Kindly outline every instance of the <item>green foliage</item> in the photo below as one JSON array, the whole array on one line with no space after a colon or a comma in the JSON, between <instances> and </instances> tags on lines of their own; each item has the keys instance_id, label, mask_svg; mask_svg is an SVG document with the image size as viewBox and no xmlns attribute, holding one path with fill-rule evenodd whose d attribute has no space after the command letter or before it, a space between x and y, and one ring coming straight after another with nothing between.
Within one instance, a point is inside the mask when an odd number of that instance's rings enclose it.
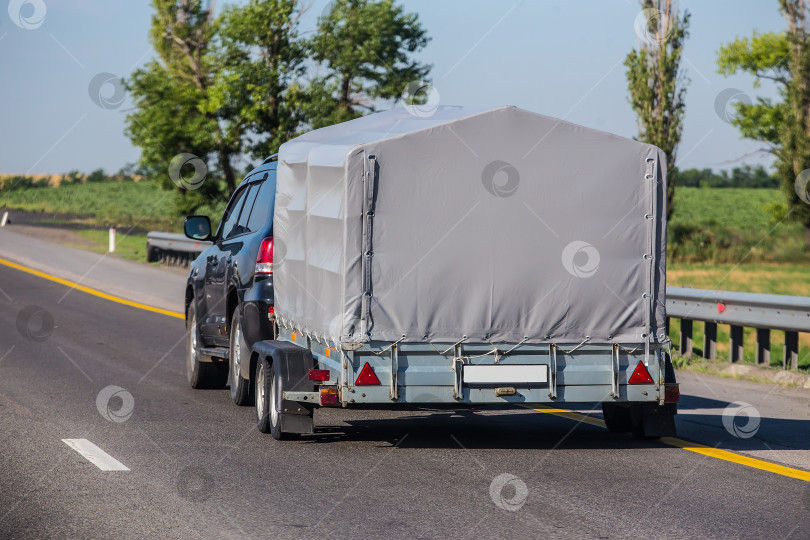
<instances>
[{"instance_id":1,"label":"green foliage","mask_svg":"<svg viewBox=\"0 0 810 540\"><path fill-rule=\"evenodd\" d=\"M722 170L718 174L707 168L701 170L697 169L677 170L678 187L696 187L729 188L735 187L750 188L778 188L780 184L779 179L772 176L761 166L752 167L748 164L741 167L736 167L730 171Z\"/></svg>"},{"instance_id":2,"label":"green foliage","mask_svg":"<svg viewBox=\"0 0 810 540\"><path fill-rule=\"evenodd\" d=\"M774 201L770 201L762 206L762 210L770 217L769 222L769 226L775 226L786 220L787 216L787 206L785 203Z\"/></svg>"},{"instance_id":3,"label":"green foliage","mask_svg":"<svg viewBox=\"0 0 810 540\"><path fill-rule=\"evenodd\" d=\"M313 59L321 64L321 74L313 78L308 91L310 99L307 109L309 123L316 128L352 119L375 110L376 100L397 100L410 82L423 80L430 71L431 65L421 64L412 58L412 54L423 48L429 40L416 15L405 13L402 7L394 4L393 0L372 1L368 0L336 0L331 11L319 19L317 33L307 43Z\"/></svg>"},{"instance_id":4,"label":"green foliage","mask_svg":"<svg viewBox=\"0 0 810 540\"><path fill-rule=\"evenodd\" d=\"M719 73L729 75L743 72L754 76L756 86L763 80L770 80L777 85L780 101L759 98L753 103L737 103L736 117L731 121L745 137L767 143L769 149L776 157L776 168L787 204L787 216L800 222L806 229L807 246L810 250L810 205L800 200L795 191L795 178L810 165L810 36L807 31L808 7L805 0L780 0L780 7L788 25L785 32L760 34L755 32L750 38L738 38L720 48L717 59Z\"/></svg>"},{"instance_id":5,"label":"green foliage","mask_svg":"<svg viewBox=\"0 0 810 540\"><path fill-rule=\"evenodd\" d=\"M83 182L84 175L78 171L74 170L66 174L62 175L60 182L60 184L78 184Z\"/></svg>"},{"instance_id":6,"label":"green foliage","mask_svg":"<svg viewBox=\"0 0 810 540\"><path fill-rule=\"evenodd\" d=\"M780 94L784 100L786 86L790 80L788 57L789 42L785 32L760 34L755 31L751 38L739 38L719 48L717 61L719 73L728 76L740 71L754 75L755 79L754 83L757 88L763 80L770 80L778 84ZM780 143L780 130L784 123L785 116L788 112L785 102L777 102L764 98L757 98L754 103L737 102L735 105L736 113L731 120L732 125L736 126L744 137L768 143L774 152Z\"/></svg>"},{"instance_id":7,"label":"green foliage","mask_svg":"<svg viewBox=\"0 0 810 540\"><path fill-rule=\"evenodd\" d=\"M686 79L680 72L681 51L688 34L689 12L679 13L674 6L675 2L668 0L641 0L641 6L648 13L659 14L649 19L647 31L654 39L642 43L638 50L632 50L627 56L624 63L627 68L627 78L631 104L638 118L639 124L638 140L658 146L667 155L667 220L675 214L674 195L678 179L675 167L676 153L681 136L685 106Z\"/></svg>"},{"instance_id":8,"label":"green foliage","mask_svg":"<svg viewBox=\"0 0 810 540\"><path fill-rule=\"evenodd\" d=\"M38 180L32 177L21 175L16 175L0 179L0 204L2 204L5 195L4 191L7 192L10 190L21 188L20 189L32 188L47 187L48 183L47 179L42 179Z\"/></svg>"},{"instance_id":9,"label":"green foliage","mask_svg":"<svg viewBox=\"0 0 810 540\"><path fill-rule=\"evenodd\" d=\"M297 27L301 12L298 0L251 0L248 4L240 7L229 6L223 15L222 31L224 72L211 89L209 95L209 108L232 122L234 118L239 118L253 136L245 149L255 158L261 160L276 152L281 143L293 137L305 119L303 111L304 91L298 81L304 73L304 63L306 56L305 43L299 38Z\"/></svg>"},{"instance_id":10,"label":"green foliage","mask_svg":"<svg viewBox=\"0 0 810 540\"><path fill-rule=\"evenodd\" d=\"M108 178L105 174L103 169L97 169L89 174L85 179L85 183L96 183L105 181Z\"/></svg>"}]
</instances>

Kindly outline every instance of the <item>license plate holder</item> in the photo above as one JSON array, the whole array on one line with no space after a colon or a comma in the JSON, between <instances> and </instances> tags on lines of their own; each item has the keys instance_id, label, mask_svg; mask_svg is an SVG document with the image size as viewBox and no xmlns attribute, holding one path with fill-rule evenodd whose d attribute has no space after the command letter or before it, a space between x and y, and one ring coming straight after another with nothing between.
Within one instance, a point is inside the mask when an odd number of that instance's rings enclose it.
<instances>
[{"instance_id":1,"label":"license plate holder","mask_svg":"<svg viewBox=\"0 0 810 540\"><path fill-rule=\"evenodd\" d=\"M487 386L513 385L518 386L533 386L547 384L549 379L548 372L548 366L544 364L509 364L487 365L476 365L466 364L463 369L463 382L470 385Z\"/></svg>"}]
</instances>

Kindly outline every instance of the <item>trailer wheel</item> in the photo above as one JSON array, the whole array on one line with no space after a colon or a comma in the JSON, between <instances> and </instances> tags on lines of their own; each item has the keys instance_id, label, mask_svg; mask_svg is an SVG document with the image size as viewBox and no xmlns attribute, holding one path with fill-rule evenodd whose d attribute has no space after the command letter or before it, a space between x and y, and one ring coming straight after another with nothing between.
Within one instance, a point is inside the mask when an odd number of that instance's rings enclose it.
<instances>
[{"instance_id":1,"label":"trailer wheel","mask_svg":"<svg viewBox=\"0 0 810 540\"><path fill-rule=\"evenodd\" d=\"M241 370L250 363L250 354L249 347L245 339L238 314L238 310L234 310L231 322L229 359L228 382L231 397L234 403L241 406L249 404L250 392L250 386L249 381L242 377Z\"/></svg>"},{"instance_id":2,"label":"trailer wheel","mask_svg":"<svg viewBox=\"0 0 810 540\"><path fill-rule=\"evenodd\" d=\"M187 324L186 341L186 365L187 379L190 386L195 389L208 388L220 388L224 386L227 374L223 369L221 365L211 362L202 362L200 359L200 341L196 318L196 310L193 301L189 307L186 320Z\"/></svg>"},{"instance_id":3,"label":"trailer wheel","mask_svg":"<svg viewBox=\"0 0 810 540\"><path fill-rule=\"evenodd\" d=\"M602 406L603 417L607 428L611 433L626 433L631 431L633 427L630 407L625 406L621 406L615 403L604 403L603 401Z\"/></svg>"},{"instance_id":4,"label":"trailer wheel","mask_svg":"<svg viewBox=\"0 0 810 540\"><path fill-rule=\"evenodd\" d=\"M272 361L266 357L257 362L255 394L255 399L258 429L264 433L269 433L275 440L282 440L290 438L289 434L282 432L281 427L281 415L276 406L278 393L282 392L281 381L276 375Z\"/></svg>"}]
</instances>

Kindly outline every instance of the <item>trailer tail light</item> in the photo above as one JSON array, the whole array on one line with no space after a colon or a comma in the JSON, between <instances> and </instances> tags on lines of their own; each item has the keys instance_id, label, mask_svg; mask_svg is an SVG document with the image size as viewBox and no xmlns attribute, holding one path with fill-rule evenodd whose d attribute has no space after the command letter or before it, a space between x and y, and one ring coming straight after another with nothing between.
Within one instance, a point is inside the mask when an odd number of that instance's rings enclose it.
<instances>
[{"instance_id":1,"label":"trailer tail light","mask_svg":"<svg viewBox=\"0 0 810 540\"><path fill-rule=\"evenodd\" d=\"M269 306L268 311L268 317L270 321L274 321L275 319L275 313L274 308L273 306Z\"/></svg>"},{"instance_id":2,"label":"trailer tail light","mask_svg":"<svg viewBox=\"0 0 810 540\"><path fill-rule=\"evenodd\" d=\"M639 362L628 381L628 384L653 384L654 381L647 370L642 361Z\"/></svg>"},{"instance_id":3,"label":"trailer tail light","mask_svg":"<svg viewBox=\"0 0 810 540\"><path fill-rule=\"evenodd\" d=\"M366 362L355 382L355 386L364 385L379 385L381 384L373 369L368 362Z\"/></svg>"},{"instance_id":4,"label":"trailer tail light","mask_svg":"<svg viewBox=\"0 0 810 540\"><path fill-rule=\"evenodd\" d=\"M665 403L678 403L680 399L679 383L666 383L665 386Z\"/></svg>"},{"instance_id":5,"label":"trailer tail light","mask_svg":"<svg viewBox=\"0 0 810 540\"><path fill-rule=\"evenodd\" d=\"M273 237L269 237L262 240L257 257L254 273L258 275L268 275L273 273Z\"/></svg>"},{"instance_id":6,"label":"trailer tail light","mask_svg":"<svg viewBox=\"0 0 810 540\"><path fill-rule=\"evenodd\" d=\"M310 369L308 375L309 381L328 381L330 378L330 370L326 369Z\"/></svg>"},{"instance_id":7,"label":"trailer tail light","mask_svg":"<svg viewBox=\"0 0 810 540\"><path fill-rule=\"evenodd\" d=\"M334 406L338 405L338 393L336 387L320 387L320 404L323 406Z\"/></svg>"}]
</instances>

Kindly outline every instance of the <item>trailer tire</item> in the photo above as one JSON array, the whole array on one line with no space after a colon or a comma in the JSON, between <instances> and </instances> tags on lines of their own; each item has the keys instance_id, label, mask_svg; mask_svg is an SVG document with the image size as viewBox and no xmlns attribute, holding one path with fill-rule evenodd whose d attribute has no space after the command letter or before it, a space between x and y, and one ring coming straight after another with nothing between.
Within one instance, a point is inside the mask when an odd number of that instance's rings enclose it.
<instances>
[{"instance_id":1,"label":"trailer tire","mask_svg":"<svg viewBox=\"0 0 810 540\"><path fill-rule=\"evenodd\" d=\"M630 407L631 431L633 438L640 440L649 440L658 439L660 436L647 435L644 428L643 413L642 406L636 404Z\"/></svg>"},{"instance_id":2,"label":"trailer tire","mask_svg":"<svg viewBox=\"0 0 810 540\"><path fill-rule=\"evenodd\" d=\"M276 375L272 359L268 357L263 357L257 363L255 382L255 403L257 418L257 428L263 433L269 433L275 440L285 440L291 438L291 434L285 433L281 430L281 413L276 406L278 392L282 392L281 379Z\"/></svg>"},{"instance_id":3,"label":"trailer tire","mask_svg":"<svg viewBox=\"0 0 810 540\"><path fill-rule=\"evenodd\" d=\"M200 345L199 331L197 327L196 310L193 300L188 309L186 320L187 325L186 340L186 369L188 384L195 389L216 389L221 388L225 385L227 373L219 363L201 361L199 349Z\"/></svg>"},{"instance_id":4,"label":"trailer tire","mask_svg":"<svg viewBox=\"0 0 810 540\"><path fill-rule=\"evenodd\" d=\"M250 384L249 380L242 377L241 370L250 363L250 352L249 347L245 339L240 319L238 313L235 309L231 320L230 333L230 338L228 380L231 399L236 405L243 406L249 404L250 396Z\"/></svg>"},{"instance_id":5,"label":"trailer tire","mask_svg":"<svg viewBox=\"0 0 810 540\"><path fill-rule=\"evenodd\" d=\"M604 403L603 401L602 406L603 417L608 431L612 433L626 433L632 430L631 408L627 406L621 406L615 403Z\"/></svg>"}]
</instances>

